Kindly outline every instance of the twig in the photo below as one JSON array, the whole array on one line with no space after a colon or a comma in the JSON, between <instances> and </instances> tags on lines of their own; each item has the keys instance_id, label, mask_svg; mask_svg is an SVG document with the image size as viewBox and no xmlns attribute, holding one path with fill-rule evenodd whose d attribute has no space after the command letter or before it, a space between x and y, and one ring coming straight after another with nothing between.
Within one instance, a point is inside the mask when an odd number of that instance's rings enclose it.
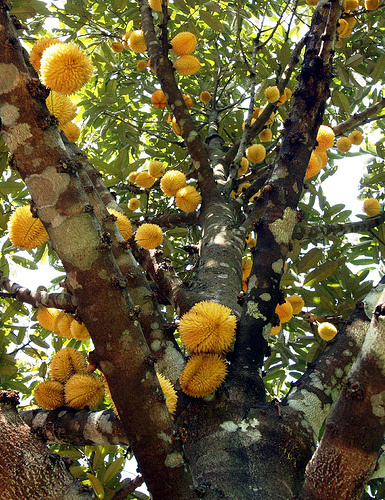
<instances>
[{"instance_id":1,"label":"twig","mask_svg":"<svg viewBox=\"0 0 385 500\"><path fill-rule=\"evenodd\" d=\"M125 500L129 494L134 493L135 489L142 485L144 482L143 476L139 475L137 477L124 486L117 492L111 497L111 500Z\"/></svg>"}]
</instances>

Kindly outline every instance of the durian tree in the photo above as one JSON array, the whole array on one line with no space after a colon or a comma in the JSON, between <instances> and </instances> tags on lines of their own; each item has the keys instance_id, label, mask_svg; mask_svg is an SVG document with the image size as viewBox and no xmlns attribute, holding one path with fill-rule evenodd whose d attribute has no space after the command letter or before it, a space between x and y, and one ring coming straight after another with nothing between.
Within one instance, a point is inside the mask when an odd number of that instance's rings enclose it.
<instances>
[{"instance_id":1,"label":"durian tree","mask_svg":"<svg viewBox=\"0 0 385 500\"><path fill-rule=\"evenodd\" d=\"M0 471L1 499L81 498L228 499L384 499L385 362L384 285L377 282L384 256L384 136L385 4L383 0L276 0L251 2L172 0L168 3L156 0L90 2L75 0L49 5L36 0L0 1L1 234L0 435ZM352 221L350 206L329 204L322 185L348 157L366 167L358 190L350 196L365 199L365 212ZM13 266L36 270L36 289L30 290L14 282ZM58 272L50 287L41 287L39 268L44 260ZM123 471L133 456L139 464L136 478ZM149 493L136 490L144 482Z\"/></svg>"}]
</instances>

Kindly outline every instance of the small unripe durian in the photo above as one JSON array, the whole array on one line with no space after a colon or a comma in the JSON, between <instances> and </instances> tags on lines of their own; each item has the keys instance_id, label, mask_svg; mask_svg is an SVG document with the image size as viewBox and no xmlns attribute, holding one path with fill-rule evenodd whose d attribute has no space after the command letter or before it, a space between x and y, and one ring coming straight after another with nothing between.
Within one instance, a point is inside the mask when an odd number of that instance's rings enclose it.
<instances>
[{"instance_id":1,"label":"small unripe durian","mask_svg":"<svg viewBox=\"0 0 385 500\"><path fill-rule=\"evenodd\" d=\"M123 43L121 42L113 42L111 45L111 50L116 53L120 53L123 52L124 48Z\"/></svg>"},{"instance_id":2,"label":"small unripe durian","mask_svg":"<svg viewBox=\"0 0 385 500\"><path fill-rule=\"evenodd\" d=\"M336 145L339 151L345 153L349 151L351 147L352 144L349 138L347 137L341 137L337 140Z\"/></svg>"},{"instance_id":3,"label":"small unripe durian","mask_svg":"<svg viewBox=\"0 0 385 500\"><path fill-rule=\"evenodd\" d=\"M271 129L266 128L259 133L259 136L258 136L261 142L269 142L272 138L272 133Z\"/></svg>"},{"instance_id":4,"label":"small unripe durian","mask_svg":"<svg viewBox=\"0 0 385 500\"><path fill-rule=\"evenodd\" d=\"M200 99L203 103L207 104L206 103L210 102L211 98L211 96L210 92L206 91L202 91L202 93L200 95Z\"/></svg>"},{"instance_id":5,"label":"small unripe durian","mask_svg":"<svg viewBox=\"0 0 385 500\"><path fill-rule=\"evenodd\" d=\"M173 117L172 122L171 124L174 131L176 135L180 136L182 135L181 128L179 126L175 117Z\"/></svg>"},{"instance_id":6,"label":"small unripe durian","mask_svg":"<svg viewBox=\"0 0 385 500\"><path fill-rule=\"evenodd\" d=\"M366 214L371 217L379 214L381 210L381 206L378 200L374 198L369 198L364 201L363 209Z\"/></svg>"},{"instance_id":7,"label":"small unripe durian","mask_svg":"<svg viewBox=\"0 0 385 500\"><path fill-rule=\"evenodd\" d=\"M368 10L375 10L379 7L380 3L380 0L365 0L365 8Z\"/></svg>"},{"instance_id":8,"label":"small unripe durian","mask_svg":"<svg viewBox=\"0 0 385 500\"><path fill-rule=\"evenodd\" d=\"M320 171L322 167L321 160L319 156L317 155L315 149L311 154L306 172L305 176L305 180L306 180L318 174Z\"/></svg>"},{"instance_id":9,"label":"small unripe durian","mask_svg":"<svg viewBox=\"0 0 385 500\"><path fill-rule=\"evenodd\" d=\"M144 60L139 60L136 65L138 71L144 71L148 66L148 61L143 59Z\"/></svg>"},{"instance_id":10,"label":"small unripe durian","mask_svg":"<svg viewBox=\"0 0 385 500\"><path fill-rule=\"evenodd\" d=\"M337 333L337 328L332 324L328 322L321 322L323 323L319 323L318 328L317 330L319 335L323 340L328 341L332 340L336 335Z\"/></svg>"},{"instance_id":11,"label":"small unripe durian","mask_svg":"<svg viewBox=\"0 0 385 500\"><path fill-rule=\"evenodd\" d=\"M135 240L137 244L144 248L148 250L153 249L160 245L163 241L163 237L161 228L157 224L153 224L145 223L140 226L137 230L135 236Z\"/></svg>"},{"instance_id":12,"label":"small unripe durian","mask_svg":"<svg viewBox=\"0 0 385 500\"><path fill-rule=\"evenodd\" d=\"M17 208L11 215L7 223L9 238L12 244L17 247L24 250L29 250L40 246L48 240L48 234L39 218L33 216L29 205L25 205Z\"/></svg>"},{"instance_id":13,"label":"small unripe durian","mask_svg":"<svg viewBox=\"0 0 385 500\"><path fill-rule=\"evenodd\" d=\"M159 178L163 176L165 172L165 168L163 162L161 161L150 161L148 169L149 169L149 173L152 177L157 178Z\"/></svg>"},{"instance_id":14,"label":"small unripe durian","mask_svg":"<svg viewBox=\"0 0 385 500\"><path fill-rule=\"evenodd\" d=\"M62 312L61 311L61 310L54 308L46 308L42 306L38 308L37 319L40 325L44 328L49 330L53 330L53 326L55 317Z\"/></svg>"},{"instance_id":15,"label":"small unripe durian","mask_svg":"<svg viewBox=\"0 0 385 500\"><path fill-rule=\"evenodd\" d=\"M175 36L171 41L172 49L176 56L181 56L188 55L192 53L195 49L197 44L197 40L194 34L189 32L181 32Z\"/></svg>"},{"instance_id":16,"label":"small unripe durian","mask_svg":"<svg viewBox=\"0 0 385 500\"><path fill-rule=\"evenodd\" d=\"M148 188L152 187L155 181L155 179L151 176L149 172L145 171L141 171L143 172L139 172L135 179L135 183L139 186L143 188Z\"/></svg>"},{"instance_id":17,"label":"small unripe durian","mask_svg":"<svg viewBox=\"0 0 385 500\"><path fill-rule=\"evenodd\" d=\"M291 303L286 300L283 304L278 304L275 311L278 316L279 316L280 322L281 324L286 322L290 320L292 318L293 314L293 308L291 304Z\"/></svg>"},{"instance_id":18,"label":"small unripe durian","mask_svg":"<svg viewBox=\"0 0 385 500\"><path fill-rule=\"evenodd\" d=\"M138 174L138 172L134 171L135 172L131 172L128 176L128 181L132 183L134 183Z\"/></svg>"},{"instance_id":19,"label":"small unripe durian","mask_svg":"<svg viewBox=\"0 0 385 500\"><path fill-rule=\"evenodd\" d=\"M288 302L292 305L293 313L294 315L300 313L304 305L305 304L303 298L296 294L293 295L286 298L287 303Z\"/></svg>"},{"instance_id":20,"label":"small unripe durian","mask_svg":"<svg viewBox=\"0 0 385 500\"><path fill-rule=\"evenodd\" d=\"M67 138L70 142L76 142L78 139L80 135L80 128L74 123L70 121L63 125L62 129L65 134Z\"/></svg>"},{"instance_id":21,"label":"small unripe durian","mask_svg":"<svg viewBox=\"0 0 385 500\"><path fill-rule=\"evenodd\" d=\"M363 140L363 136L362 132L358 130L355 130L351 132L348 137L350 139L351 143L355 145L359 145L361 144Z\"/></svg>"},{"instance_id":22,"label":"small unripe durian","mask_svg":"<svg viewBox=\"0 0 385 500\"><path fill-rule=\"evenodd\" d=\"M75 319L71 314L61 311L54 319L53 325L53 329L56 334L61 337L68 338L72 338L72 335L70 329L71 322Z\"/></svg>"},{"instance_id":23,"label":"small unripe durian","mask_svg":"<svg viewBox=\"0 0 385 500\"><path fill-rule=\"evenodd\" d=\"M64 386L60 382L54 381L44 381L37 385L34 391L34 397L38 405L43 408L47 410L53 410L60 407L64 405Z\"/></svg>"},{"instance_id":24,"label":"small unripe durian","mask_svg":"<svg viewBox=\"0 0 385 500\"><path fill-rule=\"evenodd\" d=\"M159 90L154 91L153 95L152 93L151 101L155 108L162 109L167 106L167 100L163 91L164 90L159 89Z\"/></svg>"},{"instance_id":25,"label":"small unripe durian","mask_svg":"<svg viewBox=\"0 0 385 500\"><path fill-rule=\"evenodd\" d=\"M189 95L184 95L183 98L188 109L189 109L193 106L194 102L191 96Z\"/></svg>"},{"instance_id":26,"label":"small unripe durian","mask_svg":"<svg viewBox=\"0 0 385 500\"><path fill-rule=\"evenodd\" d=\"M279 326L275 326L271 328L270 332L270 336L273 336L277 334L281 331L282 327L282 325L277 325Z\"/></svg>"},{"instance_id":27,"label":"small unripe durian","mask_svg":"<svg viewBox=\"0 0 385 500\"><path fill-rule=\"evenodd\" d=\"M210 301L201 301L193 306L188 312L183 315L180 321L179 330L181 341L188 351L194 353L222 353L229 350L234 341L236 325L236 318L232 313L231 309L221 304Z\"/></svg>"},{"instance_id":28,"label":"small unripe durian","mask_svg":"<svg viewBox=\"0 0 385 500\"><path fill-rule=\"evenodd\" d=\"M238 170L238 177L240 177L245 174L248 170L249 166L249 162L247 158L245 157L243 157L240 163L240 166Z\"/></svg>"},{"instance_id":29,"label":"small unripe durian","mask_svg":"<svg viewBox=\"0 0 385 500\"><path fill-rule=\"evenodd\" d=\"M246 151L246 156L249 161L253 163L257 163L261 162L265 159L266 155L266 151L265 147L261 144L252 144Z\"/></svg>"},{"instance_id":30,"label":"small unripe durian","mask_svg":"<svg viewBox=\"0 0 385 500\"><path fill-rule=\"evenodd\" d=\"M81 341L86 340L90 338L90 335L84 323L81 323L76 320L73 320L70 326L70 329L72 337L76 339Z\"/></svg>"},{"instance_id":31,"label":"small unripe durian","mask_svg":"<svg viewBox=\"0 0 385 500\"><path fill-rule=\"evenodd\" d=\"M179 74L183 76L187 76L192 75L198 72L200 68L200 63L198 59L194 56L190 55L183 55L177 59L174 63L174 68Z\"/></svg>"},{"instance_id":32,"label":"small unripe durian","mask_svg":"<svg viewBox=\"0 0 385 500\"><path fill-rule=\"evenodd\" d=\"M140 206L140 200L136 198L131 198L128 203L128 208L133 211L137 210Z\"/></svg>"},{"instance_id":33,"label":"small unripe durian","mask_svg":"<svg viewBox=\"0 0 385 500\"><path fill-rule=\"evenodd\" d=\"M157 377L162 390L165 397L167 407L169 412L172 417L175 414L177 402L177 394L175 389L173 385L168 378L167 378L160 373L157 373Z\"/></svg>"},{"instance_id":34,"label":"small unripe durian","mask_svg":"<svg viewBox=\"0 0 385 500\"><path fill-rule=\"evenodd\" d=\"M270 86L265 89L265 97L268 102L272 103L277 102L280 98L280 93L277 86Z\"/></svg>"},{"instance_id":35,"label":"small unripe durian","mask_svg":"<svg viewBox=\"0 0 385 500\"><path fill-rule=\"evenodd\" d=\"M332 128L326 125L321 125L318 130L318 131L316 139L318 143L317 147L316 148L317 152L320 151L325 151L330 148L334 145L334 140L335 136L334 132Z\"/></svg>"}]
</instances>

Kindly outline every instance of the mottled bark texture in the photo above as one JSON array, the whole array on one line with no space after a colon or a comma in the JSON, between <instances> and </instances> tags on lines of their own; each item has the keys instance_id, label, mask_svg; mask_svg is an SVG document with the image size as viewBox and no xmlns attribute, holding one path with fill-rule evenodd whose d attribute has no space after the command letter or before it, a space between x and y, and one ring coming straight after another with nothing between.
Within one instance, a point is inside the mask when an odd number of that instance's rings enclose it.
<instances>
[{"instance_id":1,"label":"mottled bark texture","mask_svg":"<svg viewBox=\"0 0 385 500\"><path fill-rule=\"evenodd\" d=\"M245 400L251 405L257 396L253 391L263 360L271 327L275 308L282 299L279 288L280 281L294 227L297 221L296 214L297 205L301 196L304 178L311 152L315 145L317 132L322 120L326 101L329 96L329 85L331 77L331 61L337 25L341 12L341 2L321 0L318 4L314 14L311 27L305 43L305 53L298 87L294 94L295 100L293 108L285 125L283 142L269 182L263 191L263 215L255 225L258 237L253 259L253 265L250 277L239 330L236 341L232 363L230 370L229 384L233 384L236 391L245 391Z\"/></svg>"},{"instance_id":2,"label":"mottled bark texture","mask_svg":"<svg viewBox=\"0 0 385 500\"><path fill-rule=\"evenodd\" d=\"M362 496L365 484L372 474L382 445L385 429L385 324L385 292L383 292L377 305L374 310L373 317L362 348L343 386L341 393L327 422L325 431L318 448L306 470L306 479L299 499L304 500L359 500Z\"/></svg>"},{"instance_id":3,"label":"mottled bark texture","mask_svg":"<svg viewBox=\"0 0 385 500\"><path fill-rule=\"evenodd\" d=\"M60 408L62 409L48 411L41 409L27 410L19 412L21 419L30 426L33 431L47 442L66 444L75 446L116 444L127 445L129 444L120 420L113 410L97 411L91 411L83 410L79 411L69 408Z\"/></svg>"},{"instance_id":4,"label":"mottled bark texture","mask_svg":"<svg viewBox=\"0 0 385 500\"><path fill-rule=\"evenodd\" d=\"M21 420L15 407L18 402L17 393L9 391L1 391L0 396L0 479L1 490L0 495L2 500L14 500L19 499L38 500L44 498L48 500L90 500L94 498L90 490L77 482L69 471L64 460L49 450L31 429L28 425Z\"/></svg>"},{"instance_id":5,"label":"mottled bark texture","mask_svg":"<svg viewBox=\"0 0 385 500\"><path fill-rule=\"evenodd\" d=\"M127 283L114 257L109 243L85 190L82 186L77 172L79 165L69 156L45 104L47 90L35 79L31 78L23 59L21 47L9 17L7 4L2 0L0 4L0 20L3 28L0 32L1 58L0 104L1 132L13 157L13 164L25 182L36 206L38 214L47 230L53 245L65 268L69 287L75 297L80 314L94 342L97 360L106 378L128 438L150 491L158 499L174 497L184 499L193 498L192 480L184 461L180 442L171 439L174 429L154 369L155 358L151 355L127 289Z\"/></svg>"}]
</instances>

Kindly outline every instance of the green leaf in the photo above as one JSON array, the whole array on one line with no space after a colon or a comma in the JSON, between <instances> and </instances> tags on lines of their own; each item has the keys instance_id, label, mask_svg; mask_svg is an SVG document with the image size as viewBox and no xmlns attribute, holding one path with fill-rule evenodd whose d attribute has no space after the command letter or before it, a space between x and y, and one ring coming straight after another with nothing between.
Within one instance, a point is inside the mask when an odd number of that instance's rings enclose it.
<instances>
[{"instance_id":1,"label":"green leaf","mask_svg":"<svg viewBox=\"0 0 385 500\"><path fill-rule=\"evenodd\" d=\"M215 31L221 32L225 29L224 28L217 15L215 17L208 12L200 9L199 14L200 18L211 28Z\"/></svg>"},{"instance_id":2,"label":"green leaf","mask_svg":"<svg viewBox=\"0 0 385 500\"><path fill-rule=\"evenodd\" d=\"M35 344L40 347L44 349L48 349L50 346L43 340L37 336L31 334L30 336L30 340Z\"/></svg>"},{"instance_id":3,"label":"green leaf","mask_svg":"<svg viewBox=\"0 0 385 500\"><path fill-rule=\"evenodd\" d=\"M304 281L304 285L312 285L315 283L321 282L332 275L338 268L339 263L336 261L328 261L312 271L306 277Z\"/></svg>"},{"instance_id":4,"label":"green leaf","mask_svg":"<svg viewBox=\"0 0 385 500\"><path fill-rule=\"evenodd\" d=\"M117 458L107 469L104 475L103 481L106 483L111 479L117 475L121 469L125 461L125 459L122 455L122 457Z\"/></svg>"},{"instance_id":5,"label":"green leaf","mask_svg":"<svg viewBox=\"0 0 385 500\"><path fill-rule=\"evenodd\" d=\"M373 70L370 75L373 79L375 81L382 77L384 77L383 76L385 72L385 54L384 54L380 56L379 56Z\"/></svg>"},{"instance_id":6,"label":"green leaf","mask_svg":"<svg viewBox=\"0 0 385 500\"><path fill-rule=\"evenodd\" d=\"M87 472L87 476L93 488L95 493L100 500L103 500L105 495L104 488L103 484L92 474Z\"/></svg>"},{"instance_id":7,"label":"green leaf","mask_svg":"<svg viewBox=\"0 0 385 500\"><path fill-rule=\"evenodd\" d=\"M298 269L299 273L303 273L316 266L323 256L323 251L319 248L313 248L307 252L300 260L298 265Z\"/></svg>"}]
</instances>

